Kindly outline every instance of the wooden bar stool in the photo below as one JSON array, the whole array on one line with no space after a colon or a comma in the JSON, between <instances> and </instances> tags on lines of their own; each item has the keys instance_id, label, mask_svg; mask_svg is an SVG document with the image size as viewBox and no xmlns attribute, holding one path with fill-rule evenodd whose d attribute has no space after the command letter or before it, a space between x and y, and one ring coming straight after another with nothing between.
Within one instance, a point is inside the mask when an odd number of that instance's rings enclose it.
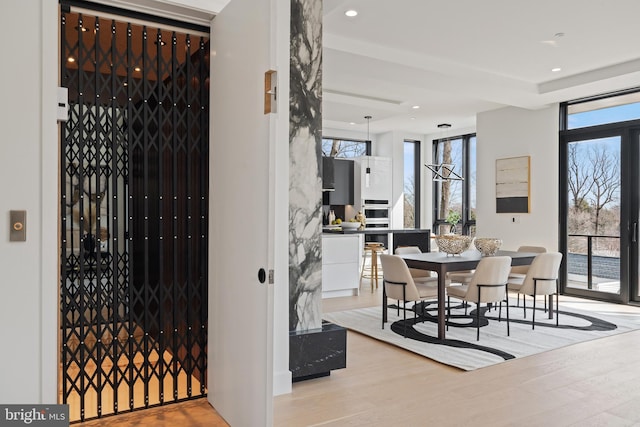
<instances>
[{"instance_id":1,"label":"wooden bar stool","mask_svg":"<svg viewBox=\"0 0 640 427\"><path fill-rule=\"evenodd\" d=\"M361 271L360 286L361 287L363 277L371 279L371 291L374 292L374 281L376 290L378 287L378 277L382 270L379 267L378 254L384 251L385 249L382 243L376 242L367 242L364 247L364 253L362 267ZM371 261L370 267L366 268L367 253L370 253Z\"/></svg>"}]
</instances>

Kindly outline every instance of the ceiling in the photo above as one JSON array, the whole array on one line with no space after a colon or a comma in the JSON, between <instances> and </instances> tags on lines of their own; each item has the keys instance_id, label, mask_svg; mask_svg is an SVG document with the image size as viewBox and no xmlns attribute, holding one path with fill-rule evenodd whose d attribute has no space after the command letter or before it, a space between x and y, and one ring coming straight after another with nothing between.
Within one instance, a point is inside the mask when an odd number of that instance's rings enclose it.
<instances>
[{"instance_id":1,"label":"ceiling","mask_svg":"<svg viewBox=\"0 0 640 427\"><path fill-rule=\"evenodd\" d=\"M457 0L453 1L417 0L323 0L324 15L323 34L323 124L325 128L366 131L365 115L371 115L370 130L374 134L393 130L419 134L436 133L438 123L451 123L451 131L475 128L476 113L511 106L530 109L542 108L549 104L632 87L640 86L640 2L636 0L534 0ZM350 8L359 12L353 19L344 15ZM552 72L558 66L562 71Z\"/></svg>"}]
</instances>

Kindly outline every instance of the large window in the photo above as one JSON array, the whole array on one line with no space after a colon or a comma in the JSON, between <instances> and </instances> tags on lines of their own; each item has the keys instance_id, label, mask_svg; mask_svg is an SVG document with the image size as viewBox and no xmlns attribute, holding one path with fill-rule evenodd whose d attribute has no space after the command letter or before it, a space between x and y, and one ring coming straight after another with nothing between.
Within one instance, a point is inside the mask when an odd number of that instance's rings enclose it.
<instances>
[{"instance_id":1,"label":"large window","mask_svg":"<svg viewBox=\"0 0 640 427\"><path fill-rule=\"evenodd\" d=\"M560 249L564 253L562 283L563 292L567 294L619 302L640 301L640 248L638 236L638 225L640 221L640 175L637 170L640 159L640 91L631 91L608 94L561 104L560 155L561 174L560 191L561 200Z\"/></svg>"},{"instance_id":2,"label":"large window","mask_svg":"<svg viewBox=\"0 0 640 427\"><path fill-rule=\"evenodd\" d=\"M640 119L640 92L636 91L637 92L623 93L616 95L606 95L585 101L579 101L566 104L566 129L568 130L600 125Z\"/></svg>"},{"instance_id":3,"label":"large window","mask_svg":"<svg viewBox=\"0 0 640 427\"><path fill-rule=\"evenodd\" d=\"M322 142L322 155L326 157L347 158L352 158L371 155L371 141L351 140L328 137L323 137Z\"/></svg>"},{"instance_id":4,"label":"large window","mask_svg":"<svg viewBox=\"0 0 640 427\"><path fill-rule=\"evenodd\" d=\"M450 233L475 235L476 213L476 134L470 134L450 138L435 140L433 146L433 165L453 165L445 166L443 176L450 179L439 179L435 177L433 181L433 194L434 198L433 205L433 230L435 234L443 234ZM451 167L454 173L450 174L446 172Z\"/></svg>"},{"instance_id":5,"label":"large window","mask_svg":"<svg viewBox=\"0 0 640 427\"><path fill-rule=\"evenodd\" d=\"M403 224L404 228L420 228L420 213L419 209L420 203L420 181L418 178L420 175L420 141L405 140L404 144L404 219Z\"/></svg>"}]
</instances>

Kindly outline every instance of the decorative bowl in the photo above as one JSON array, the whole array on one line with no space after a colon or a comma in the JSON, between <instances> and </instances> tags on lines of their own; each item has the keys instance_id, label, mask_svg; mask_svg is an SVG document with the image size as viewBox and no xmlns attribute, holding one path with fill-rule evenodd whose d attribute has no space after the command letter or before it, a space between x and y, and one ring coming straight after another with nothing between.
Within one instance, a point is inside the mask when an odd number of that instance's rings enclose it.
<instances>
[{"instance_id":1,"label":"decorative bowl","mask_svg":"<svg viewBox=\"0 0 640 427\"><path fill-rule=\"evenodd\" d=\"M497 238L488 238L476 237L474 241L474 245L480 252L482 256L492 256L496 254L502 244L502 240Z\"/></svg>"},{"instance_id":2,"label":"decorative bowl","mask_svg":"<svg viewBox=\"0 0 640 427\"><path fill-rule=\"evenodd\" d=\"M360 222L356 222L344 221L339 225L345 230L354 230L358 229L361 225L361 223Z\"/></svg>"},{"instance_id":3,"label":"decorative bowl","mask_svg":"<svg viewBox=\"0 0 640 427\"><path fill-rule=\"evenodd\" d=\"M452 234L450 235L439 235L435 236L435 241L440 251L449 254L454 255L459 254L463 252L468 249L470 245L473 238L471 236L459 235Z\"/></svg>"}]
</instances>

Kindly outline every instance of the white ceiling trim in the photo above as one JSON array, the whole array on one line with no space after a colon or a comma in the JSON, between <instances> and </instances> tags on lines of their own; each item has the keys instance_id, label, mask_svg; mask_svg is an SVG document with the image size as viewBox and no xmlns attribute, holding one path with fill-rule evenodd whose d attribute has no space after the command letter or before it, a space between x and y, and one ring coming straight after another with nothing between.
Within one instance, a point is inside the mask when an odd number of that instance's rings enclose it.
<instances>
[{"instance_id":1,"label":"white ceiling trim","mask_svg":"<svg viewBox=\"0 0 640 427\"><path fill-rule=\"evenodd\" d=\"M154 15L205 26L210 26L211 21L222 9L227 4L229 0L90 0L94 3L102 4L148 14Z\"/></svg>"},{"instance_id":2,"label":"white ceiling trim","mask_svg":"<svg viewBox=\"0 0 640 427\"><path fill-rule=\"evenodd\" d=\"M509 80L505 81L501 78L487 73L461 72L449 67L442 67L436 71L392 62L377 58L325 47L324 54L326 86L334 90L347 92L346 87L351 84L351 80L356 79L362 83L368 83L377 93L381 93L386 86L393 85L398 90L403 88L405 94L415 94L420 91L443 92L460 95L494 103L512 105L523 108L540 108L540 102L537 85ZM412 102L410 98L402 100L408 103ZM364 76L359 70L367 70ZM381 97L388 97L383 92Z\"/></svg>"},{"instance_id":3,"label":"white ceiling trim","mask_svg":"<svg viewBox=\"0 0 640 427\"><path fill-rule=\"evenodd\" d=\"M347 103L364 106L371 106L376 108L396 110L398 106L402 105L403 101L375 97L368 95L363 95L334 90L329 88L323 87L323 100L326 101L342 103Z\"/></svg>"},{"instance_id":4,"label":"white ceiling trim","mask_svg":"<svg viewBox=\"0 0 640 427\"><path fill-rule=\"evenodd\" d=\"M506 85L513 89L531 91L535 88L535 84L500 74L464 64L432 56L405 50L378 45L364 41L325 33L323 37L323 48L329 49L372 58L423 70L463 78L474 75L485 81L499 82L502 86Z\"/></svg>"},{"instance_id":5,"label":"white ceiling trim","mask_svg":"<svg viewBox=\"0 0 640 427\"><path fill-rule=\"evenodd\" d=\"M580 73L539 84L539 92L543 94L577 86L581 86L603 80L611 79L626 75L637 74L640 69L640 59L636 59L626 62L609 66L586 72Z\"/></svg>"}]
</instances>

